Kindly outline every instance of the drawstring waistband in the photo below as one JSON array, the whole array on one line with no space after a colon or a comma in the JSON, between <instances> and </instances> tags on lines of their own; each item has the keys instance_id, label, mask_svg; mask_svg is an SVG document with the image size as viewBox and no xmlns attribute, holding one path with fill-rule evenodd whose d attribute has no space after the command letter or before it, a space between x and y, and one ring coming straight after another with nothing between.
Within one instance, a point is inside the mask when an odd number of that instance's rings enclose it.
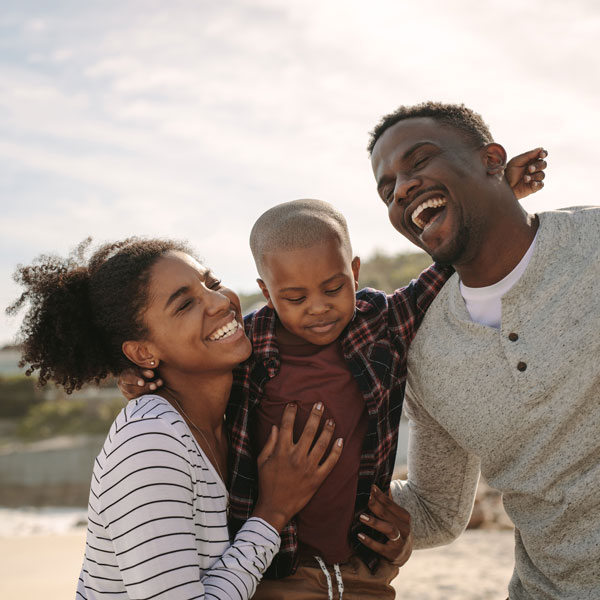
<instances>
[{"instance_id":1,"label":"drawstring waistband","mask_svg":"<svg viewBox=\"0 0 600 600\"><path fill-rule=\"evenodd\" d=\"M326 564L320 556L314 556L324 574L325 575L328 587L328 600L334 600L332 580L327 568ZM339 596L339 600L343 600L343 593L344 589L342 577L340 568L337 562L334 566L334 570L338 591Z\"/></svg>"}]
</instances>

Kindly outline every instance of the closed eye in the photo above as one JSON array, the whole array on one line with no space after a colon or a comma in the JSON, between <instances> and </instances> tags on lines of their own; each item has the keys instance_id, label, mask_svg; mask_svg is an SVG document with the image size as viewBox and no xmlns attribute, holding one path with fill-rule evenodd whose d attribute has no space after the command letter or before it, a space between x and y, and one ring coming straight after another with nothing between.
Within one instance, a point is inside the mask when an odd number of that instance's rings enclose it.
<instances>
[{"instance_id":1,"label":"closed eye","mask_svg":"<svg viewBox=\"0 0 600 600\"><path fill-rule=\"evenodd\" d=\"M193 303L193 299L189 299L185 301L177 308L176 313L176 314L181 312L187 309Z\"/></svg>"},{"instance_id":2,"label":"closed eye","mask_svg":"<svg viewBox=\"0 0 600 600\"><path fill-rule=\"evenodd\" d=\"M391 189L383 189L380 195L383 202L386 206L390 206L389 205L393 200L393 190Z\"/></svg>"},{"instance_id":3,"label":"closed eye","mask_svg":"<svg viewBox=\"0 0 600 600\"><path fill-rule=\"evenodd\" d=\"M220 280L215 280L215 281L210 283L208 287L209 287L209 289L213 290L220 289L218 288L222 287L222 281Z\"/></svg>"},{"instance_id":4,"label":"closed eye","mask_svg":"<svg viewBox=\"0 0 600 600\"><path fill-rule=\"evenodd\" d=\"M305 298L305 296L301 296L303 297L291 298L283 298L287 301L292 303L297 304L301 303Z\"/></svg>"},{"instance_id":5,"label":"closed eye","mask_svg":"<svg viewBox=\"0 0 600 600\"><path fill-rule=\"evenodd\" d=\"M340 291L343 287L344 285L342 282L342 284L337 287L337 288L330 290L326 290L326 292L325 293L329 295L334 295Z\"/></svg>"}]
</instances>

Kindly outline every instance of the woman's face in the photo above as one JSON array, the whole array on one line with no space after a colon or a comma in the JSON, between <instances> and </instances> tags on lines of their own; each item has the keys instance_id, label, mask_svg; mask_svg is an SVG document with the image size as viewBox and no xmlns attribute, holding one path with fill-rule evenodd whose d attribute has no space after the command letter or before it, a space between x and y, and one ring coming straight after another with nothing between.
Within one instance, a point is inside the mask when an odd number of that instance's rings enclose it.
<instances>
[{"instance_id":1,"label":"woman's face","mask_svg":"<svg viewBox=\"0 0 600 600\"><path fill-rule=\"evenodd\" d=\"M161 258L152 269L150 278L147 308L142 316L149 331L148 346L163 376L166 370L172 373L193 374L227 372L247 358L251 352L251 343L245 335L239 298L233 291L223 286L220 281L212 272L186 253L173 251Z\"/></svg>"}]
</instances>

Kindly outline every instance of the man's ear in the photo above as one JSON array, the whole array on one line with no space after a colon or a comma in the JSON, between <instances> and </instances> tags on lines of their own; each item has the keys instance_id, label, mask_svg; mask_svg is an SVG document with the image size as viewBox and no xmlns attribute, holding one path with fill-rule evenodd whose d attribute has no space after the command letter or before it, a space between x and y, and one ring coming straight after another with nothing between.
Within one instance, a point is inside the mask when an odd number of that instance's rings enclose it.
<instances>
[{"instance_id":1,"label":"man's ear","mask_svg":"<svg viewBox=\"0 0 600 600\"><path fill-rule=\"evenodd\" d=\"M504 148L499 144L493 142L486 145L482 148L482 156L486 170L488 175L492 176L503 175L507 162L507 154Z\"/></svg>"},{"instance_id":2,"label":"man's ear","mask_svg":"<svg viewBox=\"0 0 600 600\"><path fill-rule=\"evenodd\" d=\"M359 256L355 256L352 261L352 269L355 287L355 291L359 290L358 289L359 283L359 275L361 263Z\"/></svg>"},{"instance_id":3,"label":"man's ear","mask_svg":"<svg viewBox=\"0 0 600 600\"><path fill-rule=\"evenodd\" d=\"M268 289L266 285L262 279L259 278L256 280L264 296L267 301L267 306L272 309L274 309Z\"/></svg>"},{"instance_id":4,"label":"man's ear","mask_svg":"<svg viewBox=\"0 0 600 600\"><path fill-rule=\"evenodd\" d=\"M142 368L153 370L157 368L160 361L146 342L129 340L122 343L122 350L126 357L135 364Z\"/></svg>"}]
</instances>

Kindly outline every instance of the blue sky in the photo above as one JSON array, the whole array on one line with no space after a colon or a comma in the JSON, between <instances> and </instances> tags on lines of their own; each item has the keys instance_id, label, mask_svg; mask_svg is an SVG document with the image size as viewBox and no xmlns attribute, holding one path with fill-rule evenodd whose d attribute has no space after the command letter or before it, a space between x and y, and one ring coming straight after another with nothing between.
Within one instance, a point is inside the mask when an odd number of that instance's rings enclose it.
<instances>
[{"instance_id":1,"label":"blue sky","mask_svg":"<svg viewBox=\"0 0 600 600\"><path fill-rule=\"evenodd\" d=\"M513 2L457 0L450 2L287 0L233 1L23 1L4 4L0 15L0 279L0 304L5 307L19 292L10 279L17 263L28 262L42 252L66 252L89 234L99 242L134 235L156 235L187 239L228 284L241 291L253 291L255 274L247 243L250 226L261 213L275 203L303 196L331 200L347 215L356 252L365 259L377 249L391 252L411 248L387 223L385 210L376 195L366 151L367 134L379 117L400 105L430 99L465 103L483 114L496 138L511 154L543 144L550 151L547 189L523 203L529 211L599 202L588 186L600 154L596 140L600 137L600 8L594 0ZM1 315L0 343L11 341L19 322Z\"/></svg>"}]
</instances>

